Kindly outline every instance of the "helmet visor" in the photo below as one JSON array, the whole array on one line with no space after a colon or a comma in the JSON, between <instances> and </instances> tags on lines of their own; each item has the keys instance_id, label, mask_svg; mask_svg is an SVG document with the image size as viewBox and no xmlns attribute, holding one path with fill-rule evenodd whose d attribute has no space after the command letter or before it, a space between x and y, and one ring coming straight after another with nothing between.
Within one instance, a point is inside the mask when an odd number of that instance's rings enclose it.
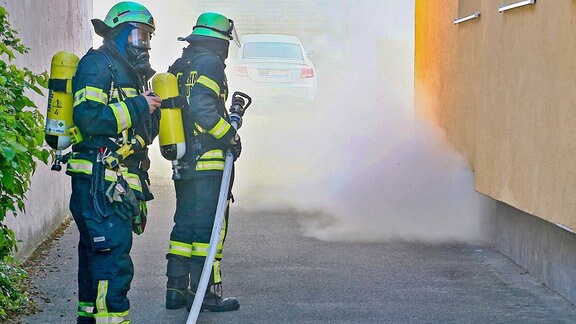
<instances>
[{"instance_id":1,"label":"helmet visor","mask_svg":"<svg viewBox=\"0 0 576 324\"><path fill-rule=\"evenodd\" d=\"M128 44L137 48L142 49L151 49L150 45L151 37L151 33L146 30L138 28L134 28L130 33L128 37Z\"/></svg>"},{"instance_id":2,"label":"helmet visor","mask_svg":"<svg viewBox=\"0 0 576 324\"><path fill-rule=\"evenodd\" d=\"M234 21L231 19L229 19L230 24L230 28L228 32L229 36L235 43L239 48L240 46L240 44L238 35L236 29L234 25Z\"/></svg>"}]
</instances>

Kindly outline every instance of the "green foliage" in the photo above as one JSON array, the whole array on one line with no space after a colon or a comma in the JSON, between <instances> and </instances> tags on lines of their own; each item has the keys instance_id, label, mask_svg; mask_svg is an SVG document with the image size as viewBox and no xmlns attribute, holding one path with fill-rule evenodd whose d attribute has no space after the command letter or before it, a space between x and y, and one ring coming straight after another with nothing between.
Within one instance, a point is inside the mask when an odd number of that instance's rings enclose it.
<instances>
[{"instance_id":1,"label":"green foliage","mask_svg":"<svg viewBox=\"0 0 576 324\"><path fill-rule=\"evenodd\" d=\"M12 62L16 54L24 54L28 52L28 48L16 37L17 32L11 28L5 8L0 7L0 94L0 157L0 223L4 220L8 211L16 215L17 210L25 211L24 199L30 185L31 177L36 167L36 161L40 160L47 164L50 155L48 150L41 147L44 137L44 120L43 116L32 100L26 96L26 92L33 91L41 95L41 91L37 86L44 77L35 74L26 68L19 69ZM16 247L12 231L3 224L0 228L0 260L4 260Z\"/></svg>"},{"instance_id":2,"label":"green foliage","mask_svg":"<svg viewBox=\"0 0 576 324\"><path fill-rule=\"evenodd\" d=\"M19 267L10 265L10 264L0 260L0 321L4 322L10 318L12 314L22 311L22 306L29 304L30 301L27 293L25 293L25 280L27 276L26 272Z\"/></svg>"},{"instance_id":3,"label":"green foliage","mask_svg":"<svg viewBox=\"0 0 576 324\"><path fill-rule=\"evenodd\" d=\"M37 85L45 82L45 75L37 75L26 68L19 68L12 63L17 54L24 54L28 52L28 48L16 37L17 32L9 25L6 9L0 5L0 187L0 322L6 320L10 313L21 310L28 302L23 280L26 276L25 271L17 266L10 265L12 260L11 254L17 247L14 232L3 223L7 213L16 215L17 211L25 211L24 201L31 182L31 176L35 170L37 159L47 164L50 154L47 149L42 148L44 137L44 118L32 100L25 95L31 91L43 95Z\"/></svg>"}]
</instances>

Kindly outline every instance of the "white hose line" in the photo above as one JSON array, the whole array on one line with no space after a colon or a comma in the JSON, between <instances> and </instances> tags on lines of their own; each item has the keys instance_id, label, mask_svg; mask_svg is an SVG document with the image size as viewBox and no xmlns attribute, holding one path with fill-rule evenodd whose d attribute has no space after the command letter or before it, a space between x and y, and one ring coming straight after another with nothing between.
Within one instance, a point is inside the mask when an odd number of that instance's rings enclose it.
<instances>
[{"instance_id":1,"label":"white hose line","mask_svg":"<svg viewBox=\"0 0 576 324\"><path fill-rule=\"evenodd\" d=\"M218 203L213 227L208 251L203 268L198 287L195 293L194 300L186 324L195 324L199 314L210 277L217 248L220 240L220 236L224 220L225 213L228 206L227 202L230 188L230 183L233 164L233 155L230 150L227 150L223 174L221 183ZM232 122L233 128L237 128L236 122Z\"/></svg>"}]
</instances>

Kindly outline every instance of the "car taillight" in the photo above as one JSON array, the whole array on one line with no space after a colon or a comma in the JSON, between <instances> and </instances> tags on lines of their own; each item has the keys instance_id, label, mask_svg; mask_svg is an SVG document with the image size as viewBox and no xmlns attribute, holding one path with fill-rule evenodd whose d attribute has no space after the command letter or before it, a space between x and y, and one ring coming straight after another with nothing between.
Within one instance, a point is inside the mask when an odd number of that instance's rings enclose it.
<instances>
[{"instance_id":1,"label":"car taillight","mask_svg":"<svg viewBox=\"0 0 576 324\"><path fill-rule=\"evenodd\" d=\"M235 70L235 74L238 76L247 76L247 70L246 66L237 66Z\"/></svg>"},{"instance_id":2,"label":"car taillight","mask_svg":"<svg viewBox=\"0 0 576 324\"><path fill-rule=\"evenodd\" d=\"M300 78L313 78L314 76L314 69L309 67L306 67L301 69Z\"/></svg>"}]
</instances>

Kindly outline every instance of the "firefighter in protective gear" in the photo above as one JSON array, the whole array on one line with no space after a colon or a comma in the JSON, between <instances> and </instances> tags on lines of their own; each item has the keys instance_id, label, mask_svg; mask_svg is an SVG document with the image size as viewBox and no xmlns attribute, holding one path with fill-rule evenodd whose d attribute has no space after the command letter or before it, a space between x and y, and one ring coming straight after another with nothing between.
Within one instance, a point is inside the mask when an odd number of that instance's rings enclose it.
<instances>
[{"instance_id":1,"label":"firefighter in protective gear","mask_svg":"<svg viewBox=\"0 0 576 324\"><path fill-rule=\"evenodd\" d=\"M128 323L129 305L127 295L133 275L133 264L129 254L132 243L133 219L146 217L145 202L154 198L149 190L148 170L149 166L147 147L158 133L160 99L145 90L145 83L154 73L149 64L150 39L155 27L152 15L144 6L134 2L120 2L112 7L103 21L96 19L92 20L96 33L103 37L103 45L97 49L90 49L81 59L72 82L74 97L73 120L83 138L82 142L73 145L66 172L72 178L72 190L70 209L80 234L78 249L78 323ZM103 163L113 156L122 156L112 168Z\"/></svg>"},{"instance_id":2,"label":"firefighter in protective gear","mask_svg":"<svg viewBox=\"0 0 576 324\"><path fill-rule=\"evenodd\" d=\"M186 306L189 310L193 301L193 293L197 288L208 249L216 211L225 158L225 151L231 147L238 157L240 142L235 129L231 126L225 104L228 93L227 79L224 72L226 59L228 55L229 41L234 39L233 21L218 13L204 13L199 16L191 34L178 40L188 42L188 46L184 48L182 56L169 68L169 72L177 76L180 94L186 98L183 110L184 129L187 137L187 150L181 161L188 168L183 168L180 180L174 179L177 203L167 260L167 280L166 309L176 309ZM208 288L202 303L202 309L219 312L237 310L240 306L236 298L222 298L220 265L228 221L227 210Z\"/></svg>"}]
</instances>

